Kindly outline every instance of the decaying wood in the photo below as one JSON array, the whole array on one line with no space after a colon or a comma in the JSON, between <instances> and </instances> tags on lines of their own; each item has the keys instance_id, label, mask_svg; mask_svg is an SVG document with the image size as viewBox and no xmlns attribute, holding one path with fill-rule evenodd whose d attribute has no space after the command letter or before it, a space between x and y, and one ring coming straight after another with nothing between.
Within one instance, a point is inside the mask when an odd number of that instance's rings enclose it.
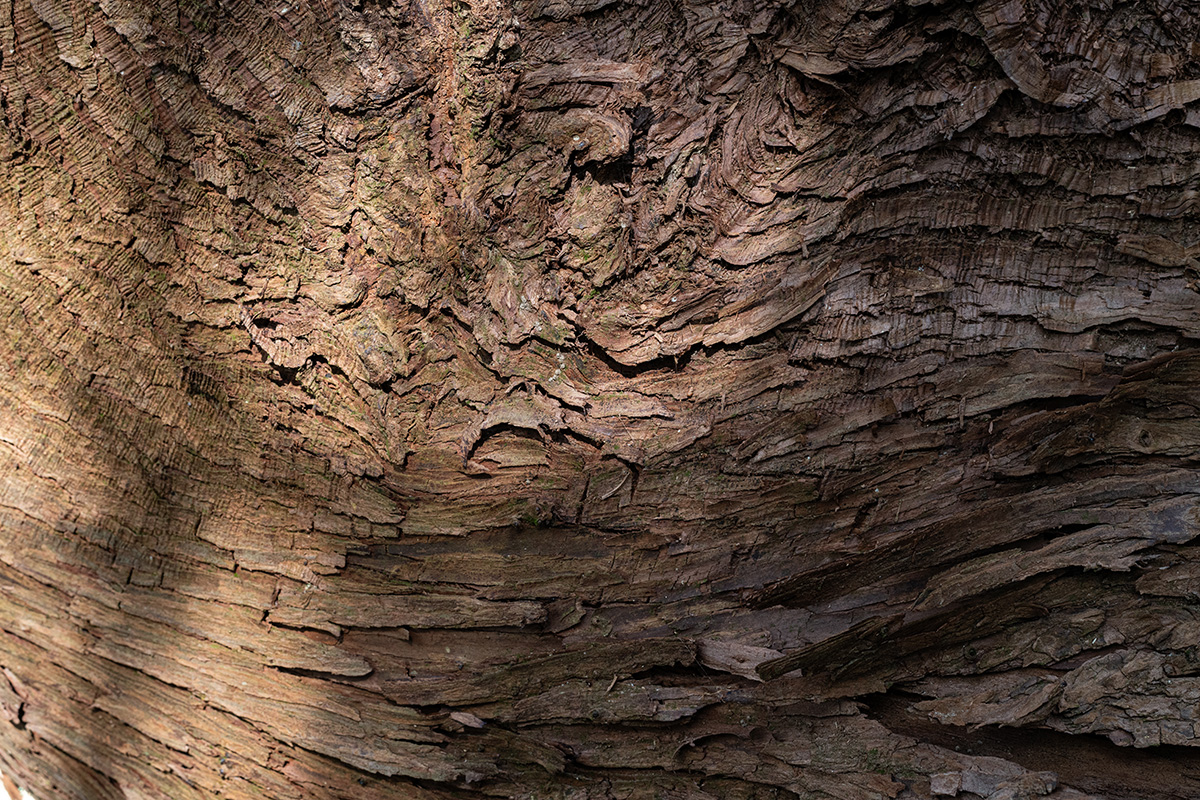
<instances>
[{"instance_id":1,"label":"decaying wood","mask_svg":"<svg viewBox=\"0 0 1200 800\"><path fill-rule=\"evenodd\" d=\"M1033 0L808 0L799 3L518 0L315 0L311 3L0 0L0 476L0 768L39 798L872 798L1195 797L1200 618L1197 498L1200 248L1195 206L1200 127L1200 4Z\"/></svg>"}]
</instances>

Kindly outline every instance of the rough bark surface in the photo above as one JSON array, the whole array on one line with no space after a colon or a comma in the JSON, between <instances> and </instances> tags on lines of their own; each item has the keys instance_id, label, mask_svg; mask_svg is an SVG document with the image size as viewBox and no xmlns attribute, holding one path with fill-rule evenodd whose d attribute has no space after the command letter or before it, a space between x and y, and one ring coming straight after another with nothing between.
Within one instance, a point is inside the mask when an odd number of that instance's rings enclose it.
<instances>
[{"instance_id":1,"label":"rough bark surface","mask_svg":"<svg viewBox=\"0 0 1200 800\"><path fill-rule=\"evenodd\" d=\"M1200 608L1198 380L1200 5L1189 0L806 0L789 5L759 0L392 0L0 0L0 768L40 798L886 798L1199 797Z\"/></svg>"}]
</instances>

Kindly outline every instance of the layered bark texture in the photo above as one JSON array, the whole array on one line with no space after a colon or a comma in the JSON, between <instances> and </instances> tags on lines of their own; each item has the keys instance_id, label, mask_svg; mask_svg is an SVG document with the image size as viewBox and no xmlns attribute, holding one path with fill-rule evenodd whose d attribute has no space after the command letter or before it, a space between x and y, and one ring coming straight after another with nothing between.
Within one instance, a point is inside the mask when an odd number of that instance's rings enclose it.
<instances>
[{"instance_id":1,"label":"layered bark texture","mask_svg":"<svg viewBox=\"0 0 1200 800\"><path fill-rule=\"evenodd\" d=\"M0 0L0 768L41 799L412 798L1197 798L1200 605L1197 501L1200 106L1200 5L1192 0L802 0L791 5L763 0Z\"/></svg>"}]
</instances>

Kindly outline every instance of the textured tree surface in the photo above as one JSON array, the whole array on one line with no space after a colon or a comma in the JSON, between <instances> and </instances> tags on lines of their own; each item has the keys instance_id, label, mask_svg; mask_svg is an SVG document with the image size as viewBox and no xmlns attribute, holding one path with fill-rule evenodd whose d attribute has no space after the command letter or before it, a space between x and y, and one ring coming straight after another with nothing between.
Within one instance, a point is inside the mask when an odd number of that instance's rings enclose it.
<instances>
[{"instance_id":1,"label":"textured tree surface","mask_svg":"<svg viewBox=\"0 0 1200 800\"><path fill-rule=\"evenodd\" d=\"M788 7L768 0L0 0L0 769L41 799L374 798L1194 798L1200 795L1200 551L1189 544L1199 531L1200 235L1200 4L1192 0L802 0Z\"/></svg>"}]
</instances>

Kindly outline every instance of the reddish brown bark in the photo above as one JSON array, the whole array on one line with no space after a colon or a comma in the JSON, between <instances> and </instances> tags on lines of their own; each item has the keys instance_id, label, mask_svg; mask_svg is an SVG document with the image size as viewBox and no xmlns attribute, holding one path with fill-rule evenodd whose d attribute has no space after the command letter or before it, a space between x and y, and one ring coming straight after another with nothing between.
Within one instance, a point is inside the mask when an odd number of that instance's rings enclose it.
<instances>
[{"instance_id":1,"label":"reddish brown bark","mask_svg":"<svg viewBox=\"0 0 1200 800\"><path fill-rule=\"evenodd\" d=\"M0 768L40 798L657 797L970 798L1195 797L1197 681L1197 338L1196 3L937 2L673 3L441 0L286 3L0 0L0 300L5 378L0 385Z\"/></svg>"}]
</instances>

